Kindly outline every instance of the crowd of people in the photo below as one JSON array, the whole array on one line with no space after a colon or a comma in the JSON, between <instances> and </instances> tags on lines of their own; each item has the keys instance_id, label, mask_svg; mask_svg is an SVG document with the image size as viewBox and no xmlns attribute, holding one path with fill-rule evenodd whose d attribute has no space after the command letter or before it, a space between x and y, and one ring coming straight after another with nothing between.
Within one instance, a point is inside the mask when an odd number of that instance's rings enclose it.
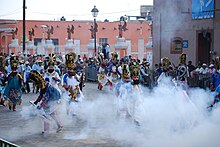
<instances>
[{"instance_id":1,"label":"crowd of people","mask_svg":"<svg viewBox=\"0 0 220 147\"><path fill-rule=\"evenodd\" d=\"M153 72L152 72L150 63L145 58L141 61L130 56L126 56L121 59L119 59L117 52L114 52L109 55L109 50L107 54L99 53L97 58L87 58L85 54L83 57L74 53L69 53L63 56L51 54L47 56L41 55L26 55L28 56L10 54L10 56L2 55L0 57L1 62L0 69L1 82L0 85L1 97L0 105L7 105L10 110L16 111L16 107L22 103L22 94L31 93L30 82L33 82L33 92L39 94L35 101L30 101L31 104L41 111L39 111L44 118L44 128L43 133L48 132L50 125L48 122L48 116L54 119L57 125L57 133L63 128L56 111L63 98L66 102L67 114L73 115L77 115L77 107L84 98L82 91L84 85L85 77L84 78L85 67L91 67L96 69L97 77L97 87L99 90L103 90L107 84L111 90L114 91L118 101L117 116L124 118L131 117L138 127L141 123L136 112L141 106L139 100L140 99L132 100L132 108L127 106L127 102L136 94L141 92L140 84L152 88L158 84L164 77L172 77L176 85L182 85L186 91L188 80L198 75L208 77L210 82L209 86L211 91L215 92L215 98L213 102L208 108L212 108L216 103L220 101L220 65L219 58L217 58L208 65L204 63L195 67L190 60L186 65L186 54L181 54L180 61L178 66L172 65L167 57L162 58L160 63L155 65Z\"/></svg>"}]
</instances>

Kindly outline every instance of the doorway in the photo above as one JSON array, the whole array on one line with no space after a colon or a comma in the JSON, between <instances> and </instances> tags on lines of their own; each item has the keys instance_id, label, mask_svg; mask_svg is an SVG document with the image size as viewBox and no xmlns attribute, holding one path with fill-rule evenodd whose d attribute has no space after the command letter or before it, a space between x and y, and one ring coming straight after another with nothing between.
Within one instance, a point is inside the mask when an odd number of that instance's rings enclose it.
<instances>
[{"instance_id":1,"label":"doorway","mask_svg":"<svg viewBox=\"0 0 220 147\"><path fill-rule=\"evenodd\" d=\"M210 57L211 45L211 33L207 32L201 32L199 33L198 34L198 45L197 43L198 49L198 63L202 63L200 64L205 63L210 63L211 55Z\"/></svg>"}]
</instances>

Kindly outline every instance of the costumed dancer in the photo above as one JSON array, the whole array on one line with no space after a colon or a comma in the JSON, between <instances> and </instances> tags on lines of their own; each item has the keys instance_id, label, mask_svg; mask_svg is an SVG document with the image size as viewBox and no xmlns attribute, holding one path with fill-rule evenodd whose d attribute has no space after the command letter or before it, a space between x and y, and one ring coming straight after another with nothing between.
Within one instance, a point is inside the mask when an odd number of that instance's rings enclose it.
<instances>
[{"instance_id":1,"label":"costumed dancer","mask_svg":"<svg viewBox=\"0 0 220 147\"><path fill-rule=\"evenodd\" d=\"M134 120L135 125L140 126L140 115L139 110L142 109L141 104L142 103L139 98L141 98L137 96L142 92L138 85L139 85L139 67L137 63L135 62L136 63L131 63L130 67L127 63L122 64L122 74L121 81L119 81L116 85L117 106L117 117L121 119L132 119L133 122Z\"/></svg>"},{"instance_id":2,"label":"costumed dancer","mask_svg":"<svg viewBox=\"0 0 220 147\"><path fill-rule=\"evenodd\" d=\"M47 81L45 81L40 73L34 70L32 70L29 75L30 79L37 85L38 85L40 89L40 93L38 97L34 102L32 101L30 101L30 103L40 110L39 113L39 115L43 118L44 126L42 133L42 134L47 133L49 133L51 117L56 123L57 127L57 132L59 132L61 131L63 127L60 120L58 116L58 112L57 111L60 105L61 101L61 94L59 90L53 86Z\"/></svg>"},{"instance_id":3,"label":"costumed dancer","mask_svg":"<svg viewBox=\"0 0 220 147\"><path fill-rule=\"evenodd\" d=\"M4 57L2 56L0 56L0 105L6 106L4 104L4 99L2 94L3 94L5 86L6 78L5 64Z\"/></svg>"},{"instance_id":4,"label":"costumed dancer","mask_svg":"<svg viewBox=\"0 0 220 147\"><path fill-rule=\"evenodd\" d=\"M80 89L80 85L79 87L80 81L80 76L76 74L75 69L74 71L75 66L75 62L76 54L74 53L69 53L65 55L65 59L67 71L66 75L65 73L62 80L62 86L64 87L65 91L63 98L67 101L66 109L67 107L67 114L70 114L74 116L77 115L77 109L79 105L79 101L80 103L84 97ZM82 74L81 76L83 76Z\"/></svg>"},{"instance_id":5,"label":"costumed dancer","mask_svg":"<svg viewBox=\"0 0 220 147\"><path fill-rule=\"evenodd\" d=\"M114 86L118 81L120 77L120 74L118 70L118 56L117 52L115 52L111 54L111 60L109 64L108 71L108 75L107 73L108 77L106 78L108 78L110 85L111 90L113 88L113 84Z\"/></svg>"},{"instance_id":6,"label":"costumed dancer","mask_svg":"<svg viewBox=\"0 0 220 147\"><path fill-rule=\"evenodd\" d=\"M107 69L106 64L107 63L104 62L100 63L100 65L98 71L98 88L99 90L103 90L103 87L108 83L108 79L106 73L107 75Z\"/></svg>"},{"instance_id":7,"label":"costumed dancer","mask_svg":"<svg viewBox=\"0 0 220 147\"><path fill-rule=\"evenodd\" d=\"M44 80L48 82L61 93L61 91L58 86L58 85L61 81L61 79L59 75L55 70L55 66L54 68L55 64L54 61L49 61L48 66L47 72L44 74Z\"/></svg>"},{"instance_id":8,"label":"costumed dancer","mask_svg":"<svg viewBox=\"0 0 220 147\"><path fill-rule=\"evenodd\" d=\"M21 75L17 72L18 64L18 58L16 56L12 56L10 59L10 66L12 70L12 71L8 76L7 80L7 84L4 91L4 97L8 102L9 110L17 111L16 110L16 106L17 104L20 105L22 101L21 97L22 95L22 85L23 79Z\"/></svg>"},{"instance_id":9,"label":"costumed dancer","mask_svg":"<svg viewBox=\"0 0 220 147\"><path fill-rule=\"evenodd\" d=\"M220 61L218 56L215 60L215 64L216 70L212 76L211 79L210 88L213 93L214 97L214 100L211 105L206 108L213 108L216 104L217 103L220 101Z\"/></svg>"},{"instance_id":10,"label":"costumed dancer","mask_svg":"<svg viewBox=\"0 0 220 147\"><path fill-rule=\"evenodd\" d=\"M162 59L161 57L162 71L162 72L158 78L157 81L158 85L165 77L168 77L168 74L170 62L168 57L163 57Z\"/></svg>"},{"instance_id":11,"label":"costumed dancer","mask_svg":"<svg viewBox=\"0 0 220 147\"><path fill-rule=\"evenodd\" d=\"M206 108L213 108L216 104L216 103L220 102L220 84L215 90L214 94L215 92L214 100L211 105Z\"/></svg>"},{"instance_id":12,"label":"costumed dancer","mask_svg":"<svg viewBox=\"0 0 220 147\"><path fill-rule=\"evenodd\" d=\"M131 76L132 82L131 81L132 87L132 92L130 97L129 95L130 103L130 113L133 119L135 124L139 126L140 126L141 119L140 112L143 111L143 108L142 104L143 102L140 95L142 92L142 90L139 85L140 79L140 68L138 62L134 61L130 63L129 68Z\"/></svg>"},{"instance_id":13,"label":"costumed dancer","mask_svg":"<svg viewBox=\"0 0 220 147\"><path fill-rule=\"evenodd\" d=\"M130 76L130 72L128 64L122 64L122 75L121 80L117 83L115 88L117 99L117 117L119 118L123 118L125 119L130 117L131 116L129 112L128 101L129 103L128 98L132 91L132 88Z\"/></svg>"},{"instance_id":14,"label":"costumed dancer","mask_svg":"<svg viewBox=\"0 0 220 147\"><path fill-rule=\"evenodd\" d=\"M140 66L140 69L141 83L142 84L145 86L151 87L150 86L150 75L149 66L150 66L149 62L145 61L144 60Z\"/></svg>"},{"instance_id":15,"label":"costumed dancer","mask_svg":"<svg viewBox=\"0 0 220 147\"><path fill-rule=\"evenodd\" d=\"M34 64L32 66L32 70L36 70L37 71L41 74L43 75L44 73L44 66L42 64L42 60L36 60ZM36 93L40 92L39 91L39 87L38 86L33 84L34 89L33 87L33 94L35 89L36 87Z\"/></svg>"},{"instance_id":16,"label":"costumed dancer","mask_svg":"<svg viewBox=\"0 0 220 147\"><path fill-rule=\"evenodd\" d=\"M188 88L187 83L187 78L189 74L188 75L188 71L186 63L186 54L184 53L182 53L179 58L180 62L178 67L177 70L177 77L176 79L177 85L182 87L184 91L185 89L185 92Z\"/></svg>"}]
</instances>

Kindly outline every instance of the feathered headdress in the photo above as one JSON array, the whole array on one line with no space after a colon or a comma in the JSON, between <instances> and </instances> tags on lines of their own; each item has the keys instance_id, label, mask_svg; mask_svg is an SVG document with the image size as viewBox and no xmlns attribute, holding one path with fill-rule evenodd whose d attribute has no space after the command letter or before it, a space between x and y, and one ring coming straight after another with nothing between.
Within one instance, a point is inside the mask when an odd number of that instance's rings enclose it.
<instances>
[{"instance_id":1,"label":"feathered headdress","mask_svg":"<svg viewBox=\"0 0 220 147\"><path fill-rule=\"evenodd\" d=\"M164 69L169 67L170 63L169 59L167 58L169 57L163 57L161 60L162 66Z\"/></svg>"},{"instance_id":2,"label":"feathered headdress","mask_svg":"<svg viewBox=\"0 0 220 147\"><path fill-rule=\"evenodd\" d=\"M130 80L130 72L128 64L122 64L122 78L126 80L126 81Z\"/></svg>"},{"instance_id":3,"label":"feathered headdress","mask_svg":"<svg viewBox=\"0 0 220 147\"><path fill-rule=\"evenodd\" d=\"M140 72L139 64L135 61L133 63L132 61L129 68L130 70L131 76L133 80L139 80L139 76Z\"/></svg>"},{"instance_id":4,"label":"feathered headdress","mask_svg":"<svg viewBox=\"0 0 220 147\"><path fill-rule=\"evenodd\" d=\"M112 60L115 64L118 60L118 53L117 52L113 52L111 55L112 56Z\"/></svg>"},{"instance_id":5,"label":"feathered headdress","mask_svg":"<svg viewBox=\"0 0 220 147\"><path fill-rule=\"evenodd\" d=\"M179 58L180 64L181 64L185 65L186 63L186 54L184 53L182 53Z\"/></svg>"},{"instance_id":6,"label":"feathered headdress","mask_svg":"<svg viewBox=\"0 0 220 147\"><path fill-rule=\"evenodd\" d=\"M18 64L19 62L18 57L14 56L11 56L10 61L10 65L12 70L16 70L18 68Z\"/></svg>"},{"instance_id":7,"label":"feathered headdress","mask_svg":"<svg viewBox=\"0 0 220 147\"><path fill-rule=\"evenodd\" d=\"M35 70L34 70L30 71L30 72L29 76L32 81L38 86L39 86L40 89L45 89L46 85L46 83L44 79L40 73Z\"/></svg>"},{"instance_id":8,"label":"feathered headdress","mask_svg":"<svg viewBox=\"0 0 220 147\"><path fill-rule=\"evenodd\" d=\"M75 65L75 61L78 59L76 59L77 57L75 53L69 53L65 55L65 65L67 69L74 69Z\"/></svg>"}]
</instances>

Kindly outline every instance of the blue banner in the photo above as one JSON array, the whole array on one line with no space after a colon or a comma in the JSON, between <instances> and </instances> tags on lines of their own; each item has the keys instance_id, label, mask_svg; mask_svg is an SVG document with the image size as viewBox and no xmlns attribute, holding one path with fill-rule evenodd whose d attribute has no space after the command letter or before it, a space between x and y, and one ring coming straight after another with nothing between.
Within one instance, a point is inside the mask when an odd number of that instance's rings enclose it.
<instances>
[{"instance_id":1,"label":"blue banner","mask_svg":"<svg viewBox=\"0 0 220 147\"><path fill-rule=\"evenodd\" d=\"M214 0L192 0L192 19L205 19L214 18Z\"/></svg>"}]
</instances>

